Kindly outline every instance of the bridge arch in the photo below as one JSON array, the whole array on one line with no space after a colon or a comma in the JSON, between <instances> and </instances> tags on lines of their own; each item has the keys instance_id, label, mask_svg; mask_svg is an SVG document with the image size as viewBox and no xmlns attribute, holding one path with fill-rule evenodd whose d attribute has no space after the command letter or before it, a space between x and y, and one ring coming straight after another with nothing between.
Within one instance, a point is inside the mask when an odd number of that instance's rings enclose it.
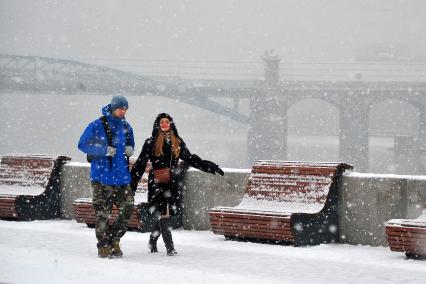
<instances>
[{"instance_id":1,"label":"bridge arch","mask_svg":"<svg viewBox=\"0 0 426 284\"><path fill-rule=\"evenodd\" d=\"M331 102L321 99L305 98L297 101L288 107L287 112L287 158L290 160L338 160L339 150L339 115L340 111L338 107Z\"/></svg>"},{"instance_id":2,"label":"bridge arch","mask_svg":"<svg viewBox=\"0 0 426 284\"><path fill-rule=\"evenodd\" d=\"M369 133L370 133L369 141L370 151L370 170L376 172L384 171L390 173L411 173L419 170L418 144L420 129L421 109L412 103L404 99L388 99L375 103L370 109Z\"/></svg>"},{"instance_id":3,"label":"bridge arch","mask_svg":"<svg viewBox=\"0 0 426 284\"><path fill-rule=\"evenodd\" d=\"M419 106L405 100L391 99L387 99L373 104L370 108L370 118L369 127L371 135L388 136L415 136L419 130L419 118L421 110Z\"/></svg>"}]
</instances>

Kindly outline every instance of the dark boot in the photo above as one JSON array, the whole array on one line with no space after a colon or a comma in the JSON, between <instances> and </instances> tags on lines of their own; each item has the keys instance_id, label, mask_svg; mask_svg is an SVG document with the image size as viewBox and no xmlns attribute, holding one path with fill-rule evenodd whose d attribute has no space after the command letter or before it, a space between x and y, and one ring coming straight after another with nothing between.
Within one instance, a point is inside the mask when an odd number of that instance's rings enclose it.
<instances>
[{"instance_id":1,"label":"dark boot","mask_svg":"<svg viewBox=\"0 0 426 284\"><path fill-rule=\"evenodd\" d=\"M157 241L161 233L160 225L160 221L156 221L152 230L149 241L148 248L150 249L151 253L155 253L158 252L157 245Z\"/></svg>"},{"instance_id":2,"label":"dark boot","mask_svg":"<svg viewBox=\"0 0 426 284\"><path fill-rule=\"evenodd\" d=\"M111 252L109 258L119 258L123 256L123 253L120 247L119 242L120 241L114 241L112 244L111 248Z\"/></svg>"},{"instance_id":3,"label":"dark boot","mask_svg":"<svg viewBox=\"0 0 426 284\"><path fill-rule=\"evenodd\" d=\"M170 228L170 222L169 218L161 218L160 221L160 225L162 237L166 247L167 253L168 256L172 256L177 254L177 252L174 248L171 231Z\"/></svg>"},{"instance_id":4,"label":"dark boot","mask_svg":"<svg viewBox=\"0 0 426 284\"><path fill-rule=\"evenodd\" d=\"M103 246L98 248L98 257L101 258L105 258L110 256L111 255L112 247L109 245L105 246Z\"/></svg>"}]
</instances>

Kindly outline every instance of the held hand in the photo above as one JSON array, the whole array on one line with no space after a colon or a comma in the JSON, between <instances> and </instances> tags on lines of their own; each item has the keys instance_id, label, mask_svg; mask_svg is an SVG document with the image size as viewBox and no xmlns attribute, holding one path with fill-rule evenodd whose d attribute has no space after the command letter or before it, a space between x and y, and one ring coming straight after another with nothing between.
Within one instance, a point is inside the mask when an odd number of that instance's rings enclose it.
<instances>
[{"instance_id":1,"label":"held hand","mask_svg":"<svg viewBox=\"0 0 426 284\"><path fill-rule=\"evenodd\" d=\"M127 157L131 157L134 153L134 150L132 146L127 145L126 147L125 145L125 154Z\"/></svg>"},{"instance_id":2,"label":"held hand","mask_svg":"<svg viewBox=\"0 0 426 284\"><path fill-rule=\"evenodd\" d=\"M133 194L134 197L137 189L137 185L136 185L132 182L131 181L130 186L131 187Z\"/></svg>"},{"instance_id":3,"label":"held hand","mask_svg":"<svg viewBox=\"0 0 426 284\"><path fill-rule=\"evenodd\" d=\"M109 146L107 146L107 151L106 156L109 156L114 157L116 154L116 148Z\"/></svg>"}]
</instances>

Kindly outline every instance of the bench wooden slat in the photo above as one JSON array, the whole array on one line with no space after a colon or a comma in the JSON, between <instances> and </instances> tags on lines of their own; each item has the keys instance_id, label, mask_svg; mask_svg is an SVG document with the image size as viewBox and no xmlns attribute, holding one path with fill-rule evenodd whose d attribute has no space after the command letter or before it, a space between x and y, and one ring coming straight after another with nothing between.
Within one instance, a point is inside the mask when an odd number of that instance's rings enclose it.
<instances>
[{"instance_id":1,"label":"bench wooden slat","mask_svg":"<svg viewBox=\"0 0 426 284\"><path fill-rule=\"evenodd\" d=\"M306 190L315 191L313 190L320 191L327 191L323 189L326 187L329 187L330 183L318 184L319 183L293 184L288 184L277 182L271 183L267 182L261 183L263 182L253 183L255 182L250 182L248 186L248 191L250 191L255 190L253 191L264 190L266 194L269 191L291 191Z\"/></svg>"},{"instance_id":2,"label":"bench wooden slat","mask_svg":"<svg viewBox=\"0 0 426 284\"><path fill-rule=\"evenodd\" d=\"M290 242L294 241L294 237L290 235L278 234L271 233L265 232L252 231L234 230L222 229L224 230L222 230L218 232L213 232L216 234L220 234L229 237L251 238L256 239L262 239L278 241L286 241Z\"/></svg>"},{"instance_id":3,"label":"bench wooden slat","mask_svg":"<svg viewBox=\"0 0 426 284\"><path fill-rule=\"evenodd\" d=\"M254 198L263 200L274 200L286 202L294 202L315 203L323 203L327 200L327 195L321 194L323 192L318 192L318 196L314 195L315 191L310 190L278 191L273 191L265 192L265 190L259 190L255 191L253 190L249 192L246 195ZM264 195L262 196L259 198L259 195Z\"/></svg>"},{"instance_id":4,"label":"bench wooden slat","mask_svg":"<svg viewBox=\"0 0 426 284\"><path fill-rule=\"evenodd\" d=\"M1 175L5 174L16 175L21 175L34 176L40 175L44 176L45 175L49 175L51 171L51 168L44 168L42 169L38 168L34 169L24 168L16 168L6 167L2 166L1 168L0 166L0 171Z\"/></svg>"},{"instance_id":5,"label":"bench wooden slat","mask_svg":"<svg viewBox=\"0 0 426 284\"><path fill-rule=\"evenodd\" d=\"M279 233L287 233L292 235L292 229L288 226L283 225L281 226L276 226L272 227L267 225L253 224L247 225L249 224L244 223L232 222L225 222L219 221L221 222L212 222L212 226L213 230L224 230L228 229L241 230L257 231L261 232L266 231L264 232Z\"/></svg>"},{"instance_id":6,"label":"bench wooden slat","mask_svg":"<svg viewBox=\"0 0 426 284\"><path fill-rule=\"evenodd\" d=\"M264 178L260 179L259 177L255 179L249 179L247 186L248 191L253 188L257 188L261 186L265 187L277 188L275 187L281 188L281 187L285 188L289 187L290 188L294 187L295 188L304 188L302 187L311 188L320 188L329 186L332 181L330 180L326 181L320 180L322 181L308 180L304 181L298 180L292 180L281 178L283 179L270 179L268 180Z\"/></svg>"},{"instance_id":7,"label":"bench wooden slat","mask_svg":"<svg viewBox=\"0 0 426 284\"><path fill-rule=\"evenodd\" d=\"M220 218L213 218L210 220L212 228L213 227L218 227L228 225L234 226L255 227L269 229L287 229L291 231L293 229L289 222L283 222L275 221L275 222L260 220L249 220L253 222L245 222L248 221L244 219Z\"/></svg>"},{"instance_id":8,"label":"bench wooden slat","mask_svg":"<svg viewBox=\"0 0 426 284\"><path fill-rule=\"evenodd\" d=\"M426 242L422 241L423 242L415 241L404 241L402 245L402 247L407 248L411 248L409 249L415 250L413 249L421 250L426 247ZM389 245L400 245L402 241L398 240L393 241L389 240Z\"/></svg>"},{"instance_id":9,"label":"bench wooden slat","mask_svg":"<svg viewBox=\"0 0 426 284\"><path fill-rule=\"evenodd\" d=\"M329 169L328 168L313 170L315 169L304 169L306 170L298 169L272 169L274 168L260 170L259 168L257 169L253 169L253 173L272 174L278 175L280 174L289 175L296 174L294 175L305 176L303 175L312 176L331 177L333 176L333 172Z\"/></svg>"},{"instance_id":10,"label":"bench wooden slat","mask_svg":"<svg viewBox=\"0 0 426 284\"><path fill-rule=\"evenodd\" d=\"M240 210L230 207L224 208L219 210L214 208L210 211L210 216L213 217L222 217L220 218L229 217L246 219L261 220L269 220L273 219L284 220L289 220L291 215L292 214L285 214L278 212L262 212L261 210L257 211L246 211L243 209Z\"/></svg>"},{"instance_id":11,"label":"bench wooden slat","mask_svg":"<svg viewBox=\"0 0 426 284\"><path fill-rule=\"evenodd\" d=\"M45 187L46 183L46 182L41 181L37 182L38 181L33 181L14 179L0 179L0 183L2 184L9 185L18 185L24 187L36 186Z\"/></svg>"},{"instance_id":12,"label":"bench wooden slat","mask_svg":"<svg viewBox=\"0 0 426 284\"><path fill-rule=\"evenodd\" d=\"M403 230L407 228L412 228L410 227L417 228L424 228L424 223L425 225L426 220L421 219L417 220L419 219L402 220L398 219L398 223L393 223L396 221L392 220L390 220L394 222L387 222L387 226L390 228L396 228L394 229L401 228L402 231Z\"/></svg>"},{"instance_id":13,"label":"bench wooden slat","mask_svg":"<svg viewBox=\"0 0 426 284\"><path fill-rule=\"evenodd\" d=\"M398 241L401 242L424 242L426 241L426 237L422 234L411 235L407 234L408 235L388 235L387 238L388 243L390 242L394 242Z\"/></svg>"},{"instance_id":14,"label":"bench wooden slat","mask_svg":"<svg viewBox=\"0 0 426 284\"><path fill-rule=\"evenodd\" d=\"M250 225L251 224L256 224L260 225L265 224L269 226L282 226L278 224L282 224L283 226L290 227L290 219L280 219L276 218L262 219L244 218L240 218L221 216L212 216L211 220L212 224L222 223L229 222L240 222L244 224Z\"/></svg>"},{"instance_id":15,"label":"bench wooden slat","mask_svg":"<svg viewBox=\"0 0 426 284\"><path fill-rule=\"evenodd\" d=\"M213 231L213 233L218 234L222 234L230 236L243 237L250 235L250 237L261 238L265 236L273 236L273 240L280 241L290 241L294 240L294 235L289 231L269 230L261 229L257 230L253 228L241 227L237 227L225 226L216 231Z\"/></svg>"},{"instance_id":16,"label":"bench wooden slat","mask_svg":"<svg viewBox=\"0 0 426 284\"><path fill-rule=\"evenodd\" d=\"M12 206L4 206L0 207L0 210L4 212L17 212L15 211L15 207L14 205Z\"/></svg>"},{"instance_id":17,"label":"bench wooden slat","mask_svg":"<svg viewBox=\"0 0 426 284\"><path fill-rule=\"evenodd\" d=\"M386 227L386 232L389 236L393 235L410 236L416 236L414 235L425 236L426 234L426 228L416 227L409 227L403 228L397 227L391 228L393 227Z\"/></svg>"},{"instance_id":18,"label":"bench wooden slat","mask_svg":"<svg viewBox=\"0 0 426 284\"><path fill-rule=\"evenodd\" d=\"M14 212L15 208L15 204L13 203L9 204L1 204L0 209L0 210L4 210L6 211L13 210Z\"/></svg>"},{"instance_id":19,"label":"bench wooden slat","mask_svg":"<svg viewBox=\"0 0 426 284\"><path fill-rule=\"evenodd\" d=\"M4 170L0 169L0 177L4 178L13 177L19 178L36 179L44 179L49 177L51 172L51 168L50 170L36 171L31 171L15 169L11 170L10 169L6 170Z\"/></svg>"},{"instance_id":20,"label":"bench wooden slat","mask_svg":"<svg viewBox=\"0 0 426 284\"><path fill-rule=\"evenodd\" d=\"M220 218L214 219L215 218L211 219L211 224L212 228L214 227L218 228L222 226L231 226L253 228L257 228L287 230L291 231L292 229L290 223L282 222L268 222L264 221L264 222L257 220L257 222L244 222L247 220L241 219L218 219Z\"/></svg>"},{"instance_id":21,"label":"bench wooden slat","mask_svg":"<svg viewBox=\"0 0 426 284\"><path fill-rule=\"evenodd\" d=\"M41 168L47 168L52 167L54 162L52 156L48 155L24 154L6 154L2 156L0 164L2 165L6 165L10 167L16 167Z\"/></svg>"},{"instance_id":22,"label":"bench wooden slat","mask_svg":"<svg viewBox=\"0 0 426 284\"><path fill-rule=\"evenodd\" d=\"M45 179L50 177L50 175L52 168L40 169L36 169L16 168L12 168L8 167L8 168L1 167L0 170L0 178L16 177L16 178L37 179Z\"/></svg>"},{"instance_id":23,"label":"bench wooden slat","mask_svg":"<svg viewBox=\"0 0 426 284\"><path fill-rule=\"evenodd\" d=\"M2 204L15 203L16 199L16 197L11 195L0 195L0 197L2 200L2 202L0 204Z\"/></svg>"}]
</instances>

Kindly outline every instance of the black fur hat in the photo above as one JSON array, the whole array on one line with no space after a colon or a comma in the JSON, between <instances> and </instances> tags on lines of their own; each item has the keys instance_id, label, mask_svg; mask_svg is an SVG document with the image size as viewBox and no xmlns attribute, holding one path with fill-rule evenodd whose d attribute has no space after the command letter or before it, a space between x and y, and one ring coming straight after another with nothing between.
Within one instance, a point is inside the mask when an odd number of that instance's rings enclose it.
<instances>
[{"instance_id":1,"label":"black fur hat","mask_svg":"<svg viewBox=\"0 0 426 284\"><path fill-rule=\"evenodd\" d=\"M162 118L166 118L169 119L170 123L171 130L173 131L176 136L180 138L175 124L172 117L169 114L165 113L159 113L154 122L152 133L152 137L156 138L158 135L160 128L160 121Z\"/></svg>"}]
</instances>

